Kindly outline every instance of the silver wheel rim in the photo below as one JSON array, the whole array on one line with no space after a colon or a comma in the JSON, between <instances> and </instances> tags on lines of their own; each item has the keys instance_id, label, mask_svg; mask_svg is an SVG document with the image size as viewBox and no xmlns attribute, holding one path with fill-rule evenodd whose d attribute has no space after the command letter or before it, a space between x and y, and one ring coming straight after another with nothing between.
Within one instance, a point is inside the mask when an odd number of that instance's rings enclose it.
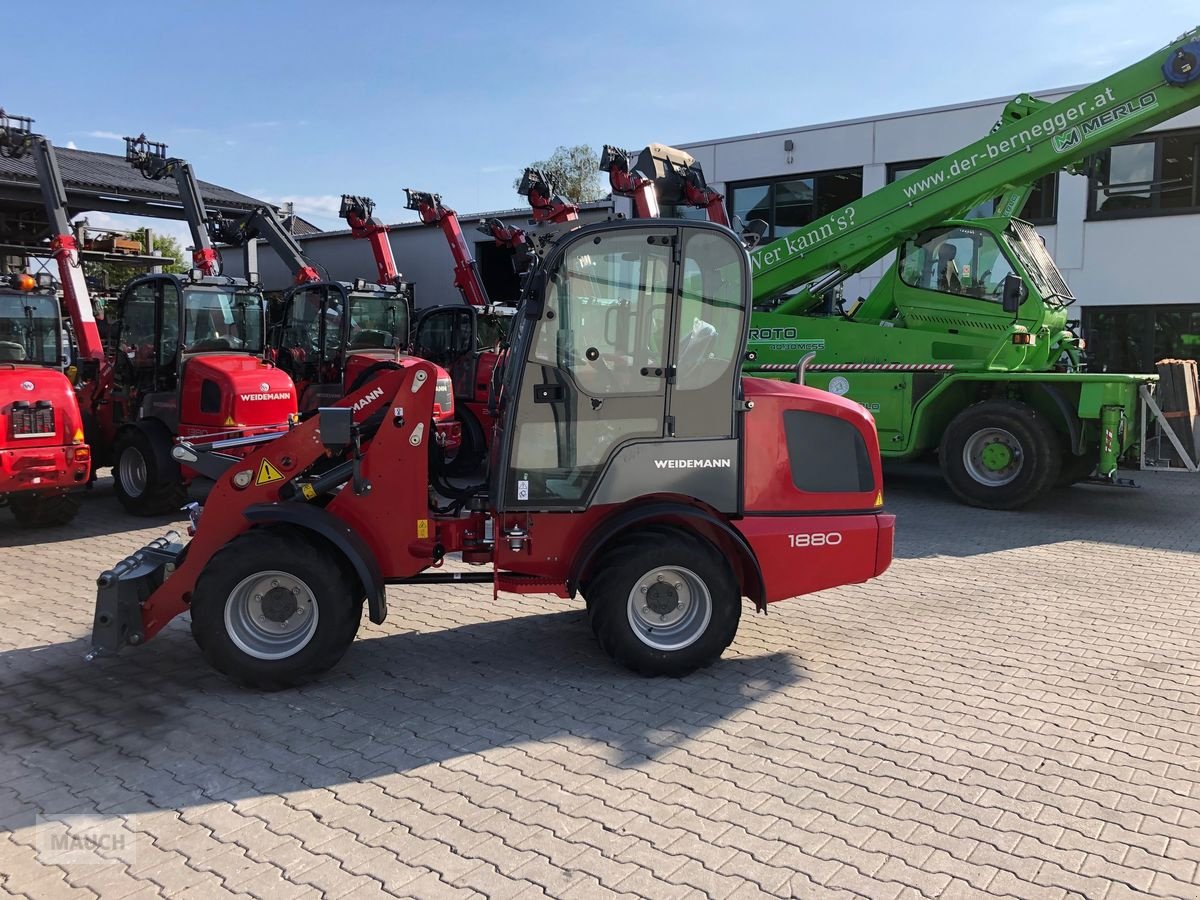
<instances>
[{"instance_id":1,"label":"silver wheel rim","mask_svg":"<svg viewBox=\"0 0 1200 900\"><path fill-rule=\"evenodd\" d=\"M137 447L127 447L123 452L119 461L118 472L122 487L126 495L133 498L138 498L145 493L147 482L147 466L145 458Z\"/></svg>"},{"instance_id":2,"label":"silver wheel rim","mask_svg":"<svg viewBox=\"0 0 1200 900\"><path fill-rule=\"evenodd\" d=\"M712 600L708 587L700 577L690 570L679 566L663 566L654 568L638 579L630 592L627 607L628 619L634 633L643 644L658 651L676 651L691 645L705 632L711 620L712 612Z\"/></svg>"},{"instance_id":3,"label":"silver wheel rim","mask_svg":"<svg viewBox=\"0 0 1200 900\"><path fill-rule=\"evenodd\" d=\"M999 487L1009 484L1018 477L1024 467L1024 458L1022 445L1010 431L997 427L988 427L976 431L967 441L963 449L963 462L968 473L976 482L991 487ZM989 448L994 449L994 445L1005 447L1012 458L1004 468L997 468L987 465L984 460Z\"/></svg>"},{"instance_id":4,"label":"silver wheel rim","mask_svg":"<svg viewBox=\"0 0 1200 900\"><path fill-rule=\"evenodd\" d=\"M277 660L289 657L303 649L315 635L319 619L319 611L314 594L305 582L291 574L280 571L271 570L256 573L245 578L235 586L227 599L224 616L227 634L236 646L247 655L264 660Z\"/></svg>"}]
</instances>

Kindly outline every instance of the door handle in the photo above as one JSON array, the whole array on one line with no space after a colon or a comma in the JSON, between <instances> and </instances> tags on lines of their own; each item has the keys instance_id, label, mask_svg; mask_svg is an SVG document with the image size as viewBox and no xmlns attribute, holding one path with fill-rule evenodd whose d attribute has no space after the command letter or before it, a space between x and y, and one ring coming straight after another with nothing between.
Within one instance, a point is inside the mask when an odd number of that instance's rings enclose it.
<instances>
[{"instance_id":1,"label":"door handle","mask_svg":"<svg viewBox=\"0 0 1200 900\"><path fill-rule=\"evenodd\" d=\"M543 384L534 386L534 403L551 403L562 402L565 396L565 392L562 384Z\"/></svg>"}]
</instances>

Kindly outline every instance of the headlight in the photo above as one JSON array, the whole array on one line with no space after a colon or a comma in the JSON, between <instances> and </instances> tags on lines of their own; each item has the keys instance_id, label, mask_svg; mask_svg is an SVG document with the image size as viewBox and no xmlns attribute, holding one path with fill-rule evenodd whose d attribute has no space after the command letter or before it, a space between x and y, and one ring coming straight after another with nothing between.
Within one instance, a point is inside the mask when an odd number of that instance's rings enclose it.
<instances>
[{"instance_id":1,"label":"headlight","mask_svg":"<svg viewBox=\"0 0 1200 900\"><path fill-rule=\"evenodd\" d=\"M454 414L454 398L452 381L447 374L438 375L435 386L434 405L434 419L452 418Z\"/></svg>"}]
</instances>

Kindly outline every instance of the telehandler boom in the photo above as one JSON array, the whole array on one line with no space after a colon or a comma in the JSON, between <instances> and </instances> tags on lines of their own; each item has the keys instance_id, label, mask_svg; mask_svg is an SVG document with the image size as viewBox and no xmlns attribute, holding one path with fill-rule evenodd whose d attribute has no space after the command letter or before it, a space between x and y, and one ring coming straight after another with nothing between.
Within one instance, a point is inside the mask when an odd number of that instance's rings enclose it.
<instances>
[{"instance_id":1,"label":"telehandler boom","mask_svg":"<svg viewBox=\"0 0 1200 900\"><path fill-rule=\"evenodd\" d=\"M857 400L875 416L884 457L911 459L936 450L947 483L964 503L999 509L1019 508L1055 486L1088 478L1115 483L1118 462L1136 458L1140 406L1155 382L1154 376L1084 372L1081 340L1067 325L1067 308L1076 301L1033 226L1015 217L1037 178L1057 170L1084 174L1093 154L1200 104L1200 33L1193 31L1135 64L1053 103L1022 94L1008 104L990 135L752 252L754 312L750 333L751 373L791 375L804 353L816 353L806 372L807 382ZM896 251L897 259L866 299L837 312L827 298L838 283ZM979 203L1000 198L992 218L962 218Z\"/></svg>"}]
</instances>

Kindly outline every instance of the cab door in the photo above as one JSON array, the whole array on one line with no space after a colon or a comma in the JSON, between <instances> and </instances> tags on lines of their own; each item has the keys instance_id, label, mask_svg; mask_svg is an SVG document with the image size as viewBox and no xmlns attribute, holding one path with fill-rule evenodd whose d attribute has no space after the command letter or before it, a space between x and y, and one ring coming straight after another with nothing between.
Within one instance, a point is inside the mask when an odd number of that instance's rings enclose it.
<instances>
[{"instance_id":1,"label":"cab door","mask_svg":"<svg viewBox=\"0 0 1200 900\"><path fill-rule=\"evenodd\" d=\"M449 371L457 400L475 399L475 373L477 357L477 312L473 307L464 304L436 307L420 312L414 329L413 354L434 363Z\"/></svg>"}]
</instances>

